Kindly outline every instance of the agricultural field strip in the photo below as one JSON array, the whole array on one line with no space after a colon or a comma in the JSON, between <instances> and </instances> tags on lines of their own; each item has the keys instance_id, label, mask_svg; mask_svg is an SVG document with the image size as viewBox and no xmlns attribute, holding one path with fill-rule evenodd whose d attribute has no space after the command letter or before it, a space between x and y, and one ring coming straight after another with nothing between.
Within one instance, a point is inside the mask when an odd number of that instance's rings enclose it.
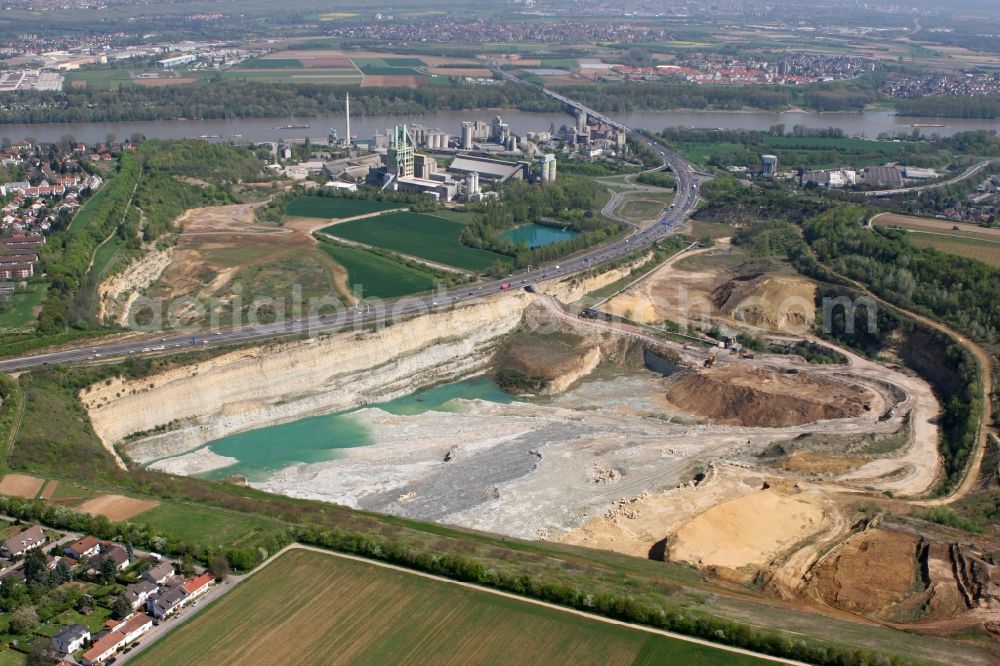
<instances>
[{"instance_id":1,"label":"agricultural field strip","mask_svg":"<svg viewBox=\"0 0 1000 666\"><path fill-rule=\"evenodd\" d=\"M458 581L382 562L370 560L361 557L322 549L301 544L293 543L274 554L250 573L241 579L240 584L259 574L288 552L296 550L303 550L373 566L425 579L539 607L610 625L664 637L721 651L769 662L797 666L807 666L802 662L769 656L738 648L717 644L706 640L645 626L632 624L537 600L519 596L466 582ZM148 649L156 643L147 643L144 648ZM172 629L167 636L177 633ZM231 589L238 589L239 585L234 585Z\"/></svg>"},{"instance_id":2,"label":"agricultural field strip","mask_svg":"<svg viewBox=\"0 0 1000 666\"><path fill-rule=\"evenodd\" d=\"M434 261L418 255L405 253L397 250L390 250L396 257L423 265L432 269L466 275L475 276L475 272L457 267L452 265ZM360 250L373 254L380 250L384 252L386 248L376 244L350 240L336 236L322 230L315 234L318 239L327 243ZM386 258L390 261L394 260Z\"/></svg>"},{"instance_id":3,"label":"agricultural field strip","mask_svg":"<svg viewBox=\"0 0 1000 666\"><path fill-rule=\"evenodd\" d=\"M483 270L496 261L510 263L510 257L460 244L461 223L432 215L419 213L389 213L360 222L344 222L325 228L324 232L336 237L468 270Z\"/></svg>"},{"instance_id":4,"label":"agricultural field strip","mask_svg":"<svg viewBox=\"0 0 1000 666\"><path fill-rule=\"evenodd\" d=\"M970 244L978 244L983 243L994 244L1000 247L1000 240L983 238L979 236L966 236L954 234L950 234L943 232L930 231L922 229L907 229L908 233L924 236L939 236L957 242L962 242Z\"/></svg>"}]
</instances>

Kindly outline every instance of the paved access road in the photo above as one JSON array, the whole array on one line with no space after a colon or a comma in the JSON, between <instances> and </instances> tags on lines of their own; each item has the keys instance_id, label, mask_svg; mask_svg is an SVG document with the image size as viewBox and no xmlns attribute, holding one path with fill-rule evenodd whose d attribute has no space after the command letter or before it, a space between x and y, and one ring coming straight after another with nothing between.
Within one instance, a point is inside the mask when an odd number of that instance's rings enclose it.
<instances>
[{"instance_id":1,"label":"paved access road","mask_svg":"<svg viewBox=\"0 0 1000 666\"><path fill-rule=\"evenodd\" d=\"M694 210L699 200L698 187L709 177L695 171L689 162L676 153L640 134L632 133L661 157L663 164L674 172L677 185L674 200L655 223L610 243L546 266L535 267L503 278L424 295L419 295L386 302L384 310L396 317L442 309L507 289L524 288L544 280L563 277L587 270L601 263L614 260L676 233ZM294 335L326 333L374 323L381 314L363 305L345 312L321 316L316 315L269 324L226 328L209 332L177 332L101 345L75 347L0 360L0 372L22 371L48 366L164 353L168 351L256 342ZM547 94L627 132L632 130L553 92L541 89Z\"/></svg>"}]
</instances>

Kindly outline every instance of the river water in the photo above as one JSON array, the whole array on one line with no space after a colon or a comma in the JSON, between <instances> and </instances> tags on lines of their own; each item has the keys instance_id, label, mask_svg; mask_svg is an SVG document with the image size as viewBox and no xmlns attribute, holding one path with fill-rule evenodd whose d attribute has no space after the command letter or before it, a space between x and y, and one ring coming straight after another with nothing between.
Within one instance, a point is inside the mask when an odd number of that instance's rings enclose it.
<instances>
[{"instance_id":1,"label":"river water","mask_svg":"<svg viewBox=\"0 0 1000 666\"><path fill-rule=\"evenodd\" d=\"M89 143L103 141L110 134L122 140L137 132L149 138L173 139L215 136L258 142L308 137L318 143L324 143L332 127L344 134L344 117L339 115L304 119L284 118L256 119L139 121L88 123L12 124L0 126L0 136L15 140L30 137L43 142L56 141L69 134L77 141ZM874 138L882 132L910 132L913 124L940 124L944 127L926 127L921 130L924 134L950 135L956 132L977 129L1000 130L1000 121L900 117L884 111L867 111L858 113L677 111L663 112L650 111L609 115L631 127L656 131L675 126L706 128L765 130L776 124L785 124L788 132L795 124L811 128L838 127L848 135ZM370 138L375 131L406 123L418 123L458 135L463 121L489 118L499 114L515 134L547 129L573 121L569 115L560 113L536 113L506 110L486 109L474 111L442 111L420 116L352 117L352 133L359 138ZM278 130L278 126L308 124L308 129Z\"/></svg>"}]
</instances>

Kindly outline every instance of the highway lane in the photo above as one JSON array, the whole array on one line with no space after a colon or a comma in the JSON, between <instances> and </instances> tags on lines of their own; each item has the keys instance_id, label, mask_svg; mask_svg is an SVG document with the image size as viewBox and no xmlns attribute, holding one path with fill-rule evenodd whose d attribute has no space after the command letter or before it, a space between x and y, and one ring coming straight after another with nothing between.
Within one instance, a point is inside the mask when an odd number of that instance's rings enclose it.
<instances>
[{"instance_id":1,"label":"highway lane","mask_svg":"<svg viewBox=\"0 0 1000 666\"><path fill-rule=\"evenodd\" d=\"M520 289L547 280L569 276L619 258L676 233L694 210L699 200L698 188L708 177L696 172L690 163L674 152L639 134L634 134L660 156L664 166L673 170L677 183L676 196L655 223L610 243L546 266L535 267L503 278L385 302L374 309L362 302L360 307L323 316L315 315L268 324L225 328L214 331L172 331L135 340L66 349L0 360L0 371L8 372L28 370L45 366L142 356L261 341L289 336L309 335L361 328L384 320L444 309L507 289ZM585 109L590 115L629 132L633 131L590 110ZM546 91L564 101L565 97ZM586 108L573 103L578 108Z\"/></svg>"}]
</instances>

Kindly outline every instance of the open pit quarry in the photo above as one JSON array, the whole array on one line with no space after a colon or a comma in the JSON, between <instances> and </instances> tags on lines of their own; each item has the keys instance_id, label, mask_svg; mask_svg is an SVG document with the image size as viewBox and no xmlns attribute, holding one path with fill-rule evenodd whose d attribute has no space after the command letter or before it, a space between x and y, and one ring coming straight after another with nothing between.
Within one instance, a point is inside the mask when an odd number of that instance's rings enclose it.
<instances>
[{"instance_id":1,"label":"open pit quarry","mask_svg":"<svg viewBox=\"0 0 1000 666\"><path fill-rule=\"evenodd\" d=\"M199 474L228 467L235 459L212 452L210 443L230 434L356 407L350 417L370 435L371 444L338 450L328 460L287 465L250 484L267 491L530 539L542 539L691 564L717 579L758 587L768 594L885 621L926 620L957 613L990 612L997 597L988 555L957 550L927 536L898 534L900 528L870 525L859 531L850 504L861 494L891 492L898 497L919 496L931 490L940 476L937 418L941 408L928 383L909 370L882 365L841 349L847 364L811 366L798 356L762 354L750 359L719 350L714 367L704 368L709 350L654 338L626 325L575 317L564 305L628 275L630 268L541 286L537 293L505 292L453 310L425 314L377 331L351 332L236 351L138 380L112 380L83 389L79 395L106 447L120 447L132 461L175 474ZM507 402L454 398L440 409L394 414L375 403L500 367L512 369L543 387ZM901 563L871 606L859 606L855 568L868 568L866 537L892 551ZM964 583L954 564L962 556L974 570ZM768 280L758 280L761 289L774 289ZM651 276L662 283L670 271ZM935 575L919 577L929 565ZM641 294L648 283L630 287Z\"/></svg>"}]
</instances>

